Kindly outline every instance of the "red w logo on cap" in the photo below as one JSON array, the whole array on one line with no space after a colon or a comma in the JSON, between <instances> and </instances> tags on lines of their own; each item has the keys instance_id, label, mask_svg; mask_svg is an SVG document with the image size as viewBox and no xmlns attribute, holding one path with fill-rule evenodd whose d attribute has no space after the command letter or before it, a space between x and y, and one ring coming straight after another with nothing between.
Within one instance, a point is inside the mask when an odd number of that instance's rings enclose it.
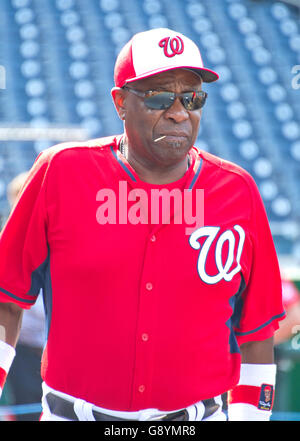
<instances>
[{"instance_id":1,"label":"red w logo on cap","mask_svg":"<svg viewBox=\"0 0 300 441\"><path fill-rule=\"evenodd\" d=\"M167 37L162 39L159 43L159 47L163 48L165 56L170 57L172 57L176 55L182 54L184 50L184 44L182 39L178 36L177 36L173 38Z\"/></svg>"}]
</instances>

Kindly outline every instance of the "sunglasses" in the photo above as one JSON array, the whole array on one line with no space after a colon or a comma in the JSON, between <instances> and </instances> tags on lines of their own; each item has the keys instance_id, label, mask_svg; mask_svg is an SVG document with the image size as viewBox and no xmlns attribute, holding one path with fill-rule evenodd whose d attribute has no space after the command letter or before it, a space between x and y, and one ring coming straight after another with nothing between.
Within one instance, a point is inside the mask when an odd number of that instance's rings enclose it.
<instances>
[{"instance_id":1,"label":"sunglasses","mask_svg":"<svg viewBox=\"0 0 300 441\"><path fill-rule=\"evenodd\" d=\"M123 89L124 89L140 97L144 98L144 103L148 108L156 110L165 110L170 108L178 97L186 110L191 111L201 109L204 105L206 101L207 97L207 93L203 91L194 91L178 93L165 91L154 91L150 90L144 92L124 86L123 85Z\"/></svg>"}]
</instances>

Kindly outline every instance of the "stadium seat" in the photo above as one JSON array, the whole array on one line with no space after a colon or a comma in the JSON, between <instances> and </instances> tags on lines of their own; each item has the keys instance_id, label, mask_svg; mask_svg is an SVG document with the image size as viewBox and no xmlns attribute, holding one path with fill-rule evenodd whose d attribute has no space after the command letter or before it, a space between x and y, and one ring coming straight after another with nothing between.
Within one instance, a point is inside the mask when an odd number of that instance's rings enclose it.
<instances>
[{"instance_id":1,"label":"stadium seat","mask_svg":"<svg viewBox=\"0 0 300 441\"><path fill-rule=\"evenodd\" d=\"M72 8L74 5L74 0L56 0L56 5L57 9L62 10L64 10Z\"/></svg>"},{"instance_id":2,"label":"stadium seat","mask_svg":"<svg viewBox=\"0 0 300 441\"><path fill-rule=\"evenodd\" d=\"M292 209L291 204L288 198L281 196L279 196L273 200L272 203L272 210L276 216L277 215L279 217L286 217L290 214L291 210Z\"/></svg>"},{"instance_id":3,"label":"stadium seat","mask_svg":"<svg viewBox=\"0 0 300 441\"><path fill-rule=\"evenodd\" d=\"M261 83L265 85L269 85L274 83L277 79L277 74L275 70L271 67L269 66L265 66L267 67L263 67L258 70L258 77Z\"/></svg>"},{"instance_id":4,"label":"stadium seat","mask_svg":"<svg viewBox=\"0 0 300 441\"><path fill-rule=\"evenodd\" d=\"M300 34L296 34L292 35L289 41L289 45L292 50L296 52L300 52Z\"/></svg>"},{"instance_id":5,"label":"stadium seat","mask_svg":"<svg viewBox=\"0 0 300 441\"><path fill-rule=\"evenodd\" d=\"M117 9L119 5L119 1L117 0L100 0L100 6L103 12L109 12Z\"/></svg>"},{"instance_id":6,"label":"stadium seat","mask_svg":"<svg viewBox=\"0 0 300 441\"><path fill-rule=\"evenodd\" d=\"M240 92L238 87L233 83L228 83L221 87L221 88L220 92L221 96L225 102L229 102L237 100L240 96Z\"/></svg>"},{"instance_id":7,"label":"stadium seat","mask_svg":"<svg viewBox=\"0 0 300 441\"><path fill-rule=\"evenodd\" d=\"M242 17L238 22L238 28L242 34L247 34L256 32L257 25L256 25L255 21L250 18L246 17Z\"/></svg>"},{"instance_id":8,"label":"stadium seat","mask_svg":"<svg viewBox=\"0 0 300 441\"><path fill-rule=\"evenodd\" d=\"M163 28L168 27L168 21L165 16L160 14L155 14L157 15L151 15L148 20L148 24L150 29L159 28Z\"/></svg>"},{"instance_id":9,"label":"stadium seat","mask_svg":"<svg viewBox=\"0 0 300 441\"><path fill-rule=\"evenodd\" d=\"M261 181L259 185L259 189L263 199L266 201L271 201L277 196L278 192L278 186L274 180L270 179L266 179L262 181Z\"/></svg>"},{"instance_id":10,"label":"stadium seat","mask_svg":"<svg viewBox=\"0 0 300 441\"><path fill-rule=\"evenodd\" d=\"M253 170L256 176L263 179L268 178L272 175L272 164L270 160L266 158L262 157L258 157L253 163Z\"/></svg>"},{"instance_id":11,"label":"stadium seat","mask_svg":"<svg viewBox=\"0 0 300 441\"><path fill-rule=\"evenodd\" d=\"M240 3L232 3L228 8L229 16L235 20L238 20L244 18L246 15L247 17L247 11L246 6Z\"/></svg>"},{"instance_id":12,"label":"stadium seat","mask_svg":"<svg viewBox=\"0 0 300 441\"><path fill-rule=\"evenodd\" d=\"M143 10L144 10L146 14L150 15L155 14L159 14L157 13L161 12L161 5L159 1L157 0L148 0L143 2Z\"/></svg>"},{"instance_id":13,"label":"stadium seat","mask_svg":"<svg viewBox=\"0 0 300 441\"><path fill-rule=\"evenodd\" d=\"M246 141L242 141L239 145L239 151L241 156L247 160L251 161L255 159L259 154L260 149L258 145L255 141L251 139L247 139Z\"/></svg>"},{"instance_id":14,"label":"stadium seat","mask_svg":"<svg viewBox=\"0 0 300 441\"><path fill-rule=\"evenodd\" d=\"M293 116L293 110L291 106L287 103L286 102L282 102L275 106L274 111L276 118L281 122L285 122L291 120Z\"/></svg>"},{"instance_id":15,"label":"stadium seat","mask_svg":"<svg viewBox=\"0 0 300 441\"><path fill-rule=\"evenodd\" d=\"M279 25L279 28L283 35L290 36L297 34L298 28L297 23L293 20L289 18L284 18L286 19L282 19Z\"/></svg>"},{"instance_id":16,"label":"stadium seat","mask_svg":"<svg viewBox=\"0 0 300 441\"><path fill-rule=\"evenodd\" d=\"M32 78L37 76L41 73L41 69L42 69L40 61L32 59L30 59L23 61L23 63L21 65L21 71L22 75L26 78Z\"/></svg>"},{"instance_id":17,"label":"stadium seat","mask_svg":"<svg viewBox=\"0 0 300 441\"><path fill-rule=\"evenodd\" d=\"M11 3L13 7L17 9L18 8L22 8L26 7L30 4L30 0L11 0Z\"/></svg>"},{"instance_id":18,"label":"stadium seat","mask_svg":"<svg viewBox=\"0 0 300 441\"><path fill-rule=\"evenodd\" d=\"M300 138L300 127L298 122L296 121L289 121L282 124L282 133L285 138L292 141L296 140Z\"/></svg>"},{"instance_id":19,"label":"stadium seat","mask_svg":"<svg viewBox=\"0 0 300 441\"><path fill-rule=\"evenodd\" d=\"M251 124L248 120L244 119L240 119L234 122L233 121L232 127L233 133L237 139L248 139L253 133L253 129Z\"/></svg>"},{"instance_id":20,"label":"stadium seat","mask_svg":"<svg viewBox=\"0 0 300 441\"><path fill-rule=\"evenodd\" d=\"M245 40L245 47L249 50L251 51L256 50L262 46L263 42L262 38L257 34L255 33L250 33L246 35Z\"/></svg>"},{"instance_id":21,"label":"stadium seat","mask_svg":"<svg viewBox=\"0 0 300 441\"><path fill-rule=\"evenodd\" d=\"M122 15L118 12L111 12L107 14L106 14L104 18L104 22L106 26L110 29L112 29L117 28L123 24L123 19Z\"/></svg>"},{"instance_id":22,"label":"stadium seat","mask_svg":"<svg viewBox=\"0 0 300 441\"><path fill-rule=\"evenodd\" d=\"M300 161L300 139L299 141L295 141L295 142L291 144L290 152L294 160L295 159L296 161Z\"/></svg>"},{"instance_id":23,"label":"stadium seat","mask_svg":"<svg viewBox=\"0 0 300 441\"><path fill-rule=\"evenodd\" d=\"M281 84L277 83L276 84L272 84L272 85L268 87L267 92L269 98L273 103L277 103L283 101L286 97L286 91L284 87Z\"/></svg>"},{"instance_id":24,"label":"stadium seat","mask_svg":"<svg viewBox=\"0 0 300 441\"><path fill-rule=\"evenodd\" d=\"M246 116L246 108L242 101L235 101L233 102L231 102L227 107L227 113L229 117L230 118L236 120L236 119L240 119Z\"/></svg>"},{"instance_id":25,"label":"stadium seat","mask_svg":"<svg viewBox=\"0 0 300 441\"><path fill-rule=\"evenodd\" d=\"M272 5L271 6L271 13L274 18L278 20L281 20L287 18L289 15L289 11L287 6L281 2L276 2Z\"/></svg>"},{"instance_id":26,"label":"stadium seat","mask_svg":"<svg viewBox=\"0 0 300 441\"><path fill-rule=\"evenodd\" d=\"M212 27L212 23L211 22L207 17L202 17L202 16L198 18L193 22L193 27L195 31L199 34L203 34L211 31Z\"/></svg>"}]
</instances>

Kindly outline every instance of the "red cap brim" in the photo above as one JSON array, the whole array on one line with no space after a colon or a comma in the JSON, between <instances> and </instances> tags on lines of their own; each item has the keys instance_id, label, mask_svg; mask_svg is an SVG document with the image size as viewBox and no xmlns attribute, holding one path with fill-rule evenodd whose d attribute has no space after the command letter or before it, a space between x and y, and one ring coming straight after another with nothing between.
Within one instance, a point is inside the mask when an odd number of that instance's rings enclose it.
<instances>
[{"instance_id":1,"label":"red cap brim","mask_svg":"<svg viewBox=\"0 0 300 441\"><path fill-rule=\"evenodd\" d=\"M130 83L136 81L146 78L150 77L157 74L171 70L183 68L181 69L187 69L192 71L201 76L201 77L204 83L205 82L210 83L218 80L219 79L219 75L215 72L209 69L203 68L197 68L193 66L173 66L175 67L170 67L162 68L152 71L130 78L127 79L126 83Z\"/></svg>"}]
</instances>

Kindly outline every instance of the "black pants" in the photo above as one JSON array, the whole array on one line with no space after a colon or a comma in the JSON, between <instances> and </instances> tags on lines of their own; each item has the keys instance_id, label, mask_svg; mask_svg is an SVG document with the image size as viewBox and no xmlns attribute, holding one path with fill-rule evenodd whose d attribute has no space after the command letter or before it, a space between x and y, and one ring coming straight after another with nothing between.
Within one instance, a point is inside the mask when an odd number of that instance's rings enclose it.
<instances>
[{"instance_id":1,"label":"black pants","mask_svg":"<svg viewBox=\"0 0 300 441\"><path fill-rule=\"evenodd\" d=\"M40 375L41 359L41 350L36 349L18 342L16 349L16 357L15 357L8 375L7 381L12 397L12 404L16 405L25 404L40 403L42 396L42 380ZM40 413L34 414L16 415L16 420L21 421L39 421Z\"/></svg>"}]
</instances>

